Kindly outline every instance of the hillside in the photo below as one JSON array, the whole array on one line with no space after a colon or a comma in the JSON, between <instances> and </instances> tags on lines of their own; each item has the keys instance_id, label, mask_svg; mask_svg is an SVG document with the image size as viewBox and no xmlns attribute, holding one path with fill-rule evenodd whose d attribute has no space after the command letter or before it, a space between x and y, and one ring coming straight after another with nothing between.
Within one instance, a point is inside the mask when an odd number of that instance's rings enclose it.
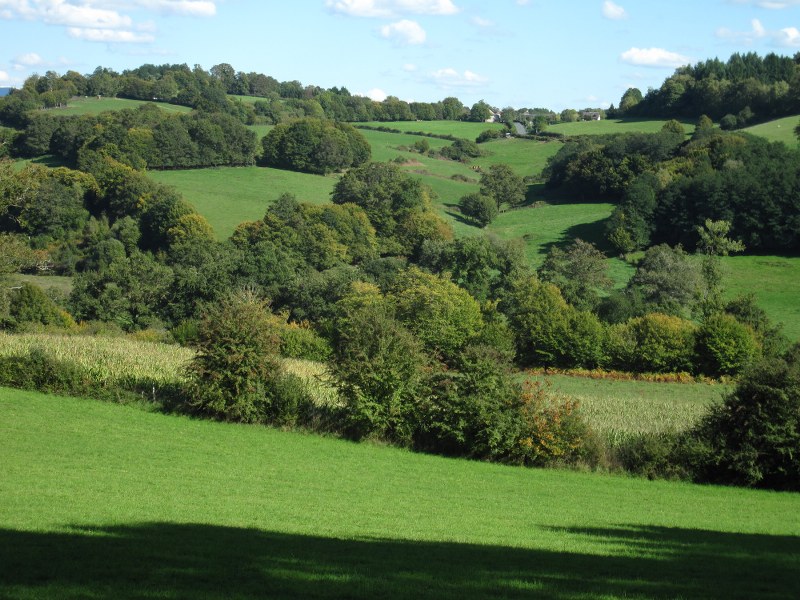
<instances>
[{"instance_id":1,"label":"hillside","mask_svg":"<svg viewBox=\"0 0 800 600\"><path fill-rule=\"evenodd\" d=\"M659 482L560 471L520 469L466 461L457 461L257 427L228 425L149 413L134 408L4 389L0 393L3 477L0 496L0 595L9 598L113 596L118 598L165 597L247 598L296 596L371 598L388 595L408 598L529 597L531 592L553 598L608 597L787 598L799 594L800 497L787 494Z\"/></svg>"}]
</instances>

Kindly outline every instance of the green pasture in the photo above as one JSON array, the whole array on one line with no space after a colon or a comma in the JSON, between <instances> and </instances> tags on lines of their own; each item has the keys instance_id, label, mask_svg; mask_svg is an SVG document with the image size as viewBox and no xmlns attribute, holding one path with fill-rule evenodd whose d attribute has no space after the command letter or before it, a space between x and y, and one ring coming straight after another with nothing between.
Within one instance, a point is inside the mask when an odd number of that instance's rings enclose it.
<instances>
[{"instance_id":1,"label":"green pasture","mask_svg":"<svg viewBox=\"0 0 800 600\"><path fill-rule=\"evenodd\" d=\"M175 186L196 209L208 219L219 239L227 238L241 222L259 219L263 216L268 205L284 193L294 193L300 201L316 203L327 202L336 180L334 177L325 177L263 167L218 167L220 168L166 171L150 171L148 175L158 182Z\"/></svg>"},{"instance_id":2,"label":"green pasture","mask_svg":"<svg viewBox=\"0 0 800 600\"><path fill-rule=\"evenodd\" d=\"M646 133L657 133L668 120L650 119L605 119L598 121L563 122L549 126L547 131L562 134L566 136L587 135L594 135L635 132ZM687 135L692 135L696 124L694 120L681 120Z\"/></svg>"},{"instance_id":3,"label":"green pasture","mask_svg":"<svg viewBox=\"0 0 800 600\"><path fill-rule=\"evenodd\" d=\"M261 140L270 130L274 128L274 125L249 125L248 128L256 133L258 140Z\"/></svg>"},{"instance_id":4,"label":"green pasture","mask_svg":"<svg viewBox=\"0 0 800 600\"><path fill-rule=\"evenodd\" d=\"M783 323L783 332L792 341L800 341L800 257L758 256L729 256L723 259L724 277L723 284L729 297L741 294L754 293L759 305L766 311L772 321L776 323Z\"/></svg>"},{"instance_id":5,"label":"green pasture","mask_svg":"<svg viewBox=\"0 0 800 600\"><path fill-rule=\"evenodd\" d=\"M394 121L392 122L377 122L351 123L355 126L382 127L399 130L403 132L420 132L437 135L449 135L474 141L480 133L489 129L502 131L506 129L505 125L501 123L480 123L461 121Z\"/></svg>"},{"instance_id":6,"label":"green pasture","mask_svg":"<svg viewBox=\"0 0 800 600\"><path fill-rule=\"evenodd\" d=\"M140 105L148 103L148 101L136 100L120 98L112 98L104 97L100 98L87 96L82 98L78 97L73 98L69 101L67 106L63 108L46 109L46 111L56 115L96 115L104 112L121 110L127 108L137 109ZM193 110L189 107L161 102L152 102L157 106L166 112L173 113L187 113Z\"/></svg>"},{"instance_id":7,"label":"green pasture","mask_svg":"<svg viewBox=\"0 0 800 600\"><path fill-rule=\"evenodd\" d=\"M0 453L0 595L4 598L260 598L264 597L351 598L636 598L783 599L800 595L800 495L666 482L554 470L535 470L420 455L394 449L251 426L239 426L145 412L141 408L0 389Z\"/></svg>"},{"instance_id":8,"label":"green pasture","mask_svg":"<svg viewBox=\"0 0 800 600\"><path fill-rule=\"evenodd\" d=\"M791 147L798 147L798 139L793 130L800 124L800 115L783 118L745 128L743 131L766 138L770 141L780 141Z\"/></svg>"},{"instance_id":9,"label":"green pasture","mask_svg":"<svg viewBox=\"0 0 800 600\"><path fill-rule=\"evenodd\" d=\"M16 273L4 275L4 281L10 287L15 287L27 283L38 286L44 290L52 289L62 294L67 295L72 291L73 279L67 276L43 275L35 275L29 274Z\"/></svg>"}]
</instances>

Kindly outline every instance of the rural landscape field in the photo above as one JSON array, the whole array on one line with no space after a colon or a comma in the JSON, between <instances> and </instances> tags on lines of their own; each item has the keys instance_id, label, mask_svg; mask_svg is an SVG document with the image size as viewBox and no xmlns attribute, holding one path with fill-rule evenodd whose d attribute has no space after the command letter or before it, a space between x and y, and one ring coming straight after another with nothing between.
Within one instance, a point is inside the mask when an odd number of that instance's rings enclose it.
<instances>
[{"instance_id":1,"label":"rural landscape field","mask_svg":"<svg viewBox=\"0 0 800 600\"><path fill-rule=\"evenodd\" d=\"M694 57L668 45L677 12L605 1L569 19L570 35L593 49L590 56L564 46L565 16L538 2L496 3L491 11L470 0L305 0L282 14L215 1L11 3L0 16L16 55L0 68L0 598L651 598L800 598L800 60L788 3L738 2L679 21Z\"/></svg>"}]
</instances>

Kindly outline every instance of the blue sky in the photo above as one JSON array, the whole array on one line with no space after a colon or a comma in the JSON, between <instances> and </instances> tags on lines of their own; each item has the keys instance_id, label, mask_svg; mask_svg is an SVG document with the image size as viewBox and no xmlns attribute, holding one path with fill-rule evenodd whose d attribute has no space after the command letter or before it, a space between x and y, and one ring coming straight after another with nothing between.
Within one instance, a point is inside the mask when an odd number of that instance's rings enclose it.
<instances>
[{"instance_id":1,"label":"blue sky","mask_svg":"<svg viewBox=\"0 0 800 600\"><path fill-rule=\"evenodd\" d=\"M225 61L238 70L262 72L277 78L328 87L344 86L354 93L381 99L389 93L404 100L435 101L453 94L469 105L482 98L494 106L573 108L617 104L627 87L656 87L681 64L748 51L793 55L800 50L800 0L223 0L0 0L0 86L19 85L30 73L77 71L90 74L99 64L119 71L146 63L186 63L207 69Z\"/></svg>"}]
</instances>

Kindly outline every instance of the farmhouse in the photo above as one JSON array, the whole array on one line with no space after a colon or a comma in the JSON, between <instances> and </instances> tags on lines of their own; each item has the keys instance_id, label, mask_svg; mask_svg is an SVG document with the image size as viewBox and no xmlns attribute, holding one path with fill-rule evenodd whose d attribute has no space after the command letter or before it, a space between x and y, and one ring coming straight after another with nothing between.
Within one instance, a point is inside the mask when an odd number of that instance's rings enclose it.
<instances>
[{"instance_id":1,"label":"farmhouse","mask_svg":"<svg viewBox=\"0 0 800 600\"><path fill-rule=\"evenodd\" d=\"M591 121L589 120L600 121L601 119L601 113L597 111L583 111L581 114L581 119L585 121Z\"/></svg>"}]
</instances>

